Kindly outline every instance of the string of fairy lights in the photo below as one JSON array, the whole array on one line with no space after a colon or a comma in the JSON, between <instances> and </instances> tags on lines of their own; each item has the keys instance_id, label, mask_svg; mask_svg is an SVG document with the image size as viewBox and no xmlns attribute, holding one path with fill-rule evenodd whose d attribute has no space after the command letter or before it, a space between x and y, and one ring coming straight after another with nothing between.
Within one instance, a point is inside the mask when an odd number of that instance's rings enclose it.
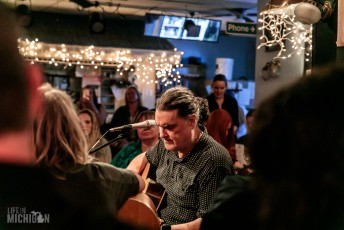
<instances>
[{"instance_id":1,"label":"string of fairy lights","mask_svg":"<svg viewBox=\"0 0 344 230\"><path fill-rule=\"evenodd\" d=\"M305 54L305 61L310 61L312 50L312 25L306 25L299 22L295 19L294 9L297 4L293 4L291 5L283 5L278 8L274 8L262 11L258 20L261 25L259 28L262 34L260 38L261 42L257 49L259 49L264 46L266 47L279 46L279 51L273 59L284 59L289 58L296 54L297 55Z\"/></svg>"},{"instance_id":2,"label":"string of fairy lights","mask_svg":"<svg viewBox=\"0 0 344 230\"><path fill-rule=\"evenodd\" d=\"M60 44L52 44L40 42L38 39L32 40L22 38L18 40L18 46L20 54L28 61L32 63L45 63L57 67L62 65L66 67L76 65L82 69L86 66L91 66L95 69L109 67L115 68L119 75L123 75L124 71L128 71L135 72L136 78L146 84L155 84L160 83L166 86L180 84L181 82L181 76L179 70L183 65L181 62L181 56L184 54L176 49L172 51L166 51L156 50L152 51L135 49L124 49L104 47L96 47L92 45L87 47L83 46Z\"/></svg>"}]
</instances>

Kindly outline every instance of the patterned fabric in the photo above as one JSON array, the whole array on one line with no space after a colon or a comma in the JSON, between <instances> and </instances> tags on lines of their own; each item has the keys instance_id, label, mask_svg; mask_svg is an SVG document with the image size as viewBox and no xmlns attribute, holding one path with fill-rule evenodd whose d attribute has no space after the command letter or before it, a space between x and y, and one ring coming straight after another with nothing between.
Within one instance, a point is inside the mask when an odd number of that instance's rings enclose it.
<instances>
[{"instance_id":1,"label":"patterned fabric","mask_svg":"<svg viewBox=\"0 0 344 230\"><path fill-rule=\"evenodd\" d=\"M132 160L133 159L142 152L141 142L135 142L131 143L121 149L112 160L111 164L117 167L124 168L126 168Z\"/></svg>"},{"instance_id":2,"label":"patterned fabric","mask_svg":"<svg viewBox=\"0 0 344 230\"><path fill-rule=\"evenodd\" d=\"M221 181L228 175L233 175L234 171L233 164L227 150L206 133L203 133L198 142L187 156L183 158L178 158L178 152L169 151L164 148L163 140L160 140L158 144L146 153L147 158L151 165L156 167L157 182L164 186L166 193L166 204L162 206L159 216L168 224L175 224L188 222L202 216L208 209L213 199L215 193Z\"/></svg>"}]
</instances>

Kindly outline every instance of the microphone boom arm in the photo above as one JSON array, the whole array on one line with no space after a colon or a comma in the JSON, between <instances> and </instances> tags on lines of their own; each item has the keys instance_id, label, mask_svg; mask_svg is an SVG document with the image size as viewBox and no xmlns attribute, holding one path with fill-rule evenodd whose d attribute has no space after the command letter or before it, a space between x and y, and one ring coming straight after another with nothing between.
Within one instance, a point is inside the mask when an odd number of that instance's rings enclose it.
<instances>
[{"instance_id":1,"label":"microphone boom arm","mask_svg":"<svg viewBox=\"0 0 344 230\"><path fill-rule=\"evenodd\" d=\"M109 141L106 143L98 147L90 149L89 152L89 154L91 154L107 146L120 139L124 137L124 135L123 134L119 134L118 136L110 141Z\"/></svg>"}]
</instances>

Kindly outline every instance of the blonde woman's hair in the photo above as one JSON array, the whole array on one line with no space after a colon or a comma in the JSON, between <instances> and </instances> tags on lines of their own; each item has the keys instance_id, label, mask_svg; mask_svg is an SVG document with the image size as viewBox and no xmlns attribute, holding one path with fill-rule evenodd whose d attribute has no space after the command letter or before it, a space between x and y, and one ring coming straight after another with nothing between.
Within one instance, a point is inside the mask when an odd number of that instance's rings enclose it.
<instances>
[{"instance_id":1,"label":"blonde woman's hair","mask_svg":"<svg viewBox=\"0 0 344 230\"><path fill-rule=\"evenodd\" d=\"M96 143L101 136L101 133L100 128L98 123L97 118L94 112L89 109L83 109L79 111L78 110L78 115L83 114L87 114L91 118L92 126L91 132L89 136L87 138L89 148L90 147Z\"/></svg>"},{"instance_id":2,"label":"blonde woman's hair","mask_svg":"<svg viewBox=\"0 0 344 230\"><path fill-rule=\"evenodd\" d=\"M36 161L38 165L50 168L53 174L59 177L63 177L68 173L74 171L76 168L77 164L85 164L91 161L91 158L87 152L88 147L86 138L81 127L79 119L70 96L66 93L58 89L54 88L49 84L45 83L38 89L42 94L42 100L43 104L41 113L38 116L33 129L34 133L34 142L37 159Z\"/></svg>"},{"instance_id":3,"label":"blonde woman's hair","mask_svg":"<svg viewBox=\"0 0 344 230\"><path fill-rule=\"evenodd\" d=\"M78 115L83 114L87 114L89 115L91 119L92 125L91 134L90 132L89 136L85 135L88 143L88 148L91 148L100 138L99 146L104 144L107 143L107 139L104 137L100 139L102 135L101 132L97 118L94 112L88 109L83 109L78 112ZM99 161L98 160L106 162L111 161L111 151L110 147L98 149L95 153L91 154L90 154L94 159L92 160L97 161ZM107 156L109 157L107 159L106 155Z\"/></svg>"}]
</instances>

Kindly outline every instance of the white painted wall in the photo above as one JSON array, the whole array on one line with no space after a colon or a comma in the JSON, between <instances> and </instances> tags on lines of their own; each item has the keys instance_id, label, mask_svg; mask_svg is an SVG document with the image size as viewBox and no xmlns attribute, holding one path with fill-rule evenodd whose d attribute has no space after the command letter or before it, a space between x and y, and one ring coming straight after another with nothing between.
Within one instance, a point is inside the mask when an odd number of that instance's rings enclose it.
<instances>
[{"instance_id":1,"label":"white painted wall","mask_svg":"<svg viewBox=\"0 0 344 230\"><path fill-rule=\"evenodd\" d=\"M265 52L265 47L262 47L256 51L255 79L256 86L255 89L255 99L254 106L257 108L262 101L274 93L282 87L286 86L291 83L298 79L303 75L304 67L304 55L294 55L290 58L284 59L286 60L281 60L281 69L279 78L264 81L260 75L262 69L267 62L272 61L275 56L277 55L278 51L272 52ZM258 0L258 14L263 10L266 5L266 0ZM261 43L260 41L261 31L257 29L256 44L256 48ZM256 28L260 27L259 22ZM290 48L287 42L287 49Z\"/></svg>"}]
</instances>

